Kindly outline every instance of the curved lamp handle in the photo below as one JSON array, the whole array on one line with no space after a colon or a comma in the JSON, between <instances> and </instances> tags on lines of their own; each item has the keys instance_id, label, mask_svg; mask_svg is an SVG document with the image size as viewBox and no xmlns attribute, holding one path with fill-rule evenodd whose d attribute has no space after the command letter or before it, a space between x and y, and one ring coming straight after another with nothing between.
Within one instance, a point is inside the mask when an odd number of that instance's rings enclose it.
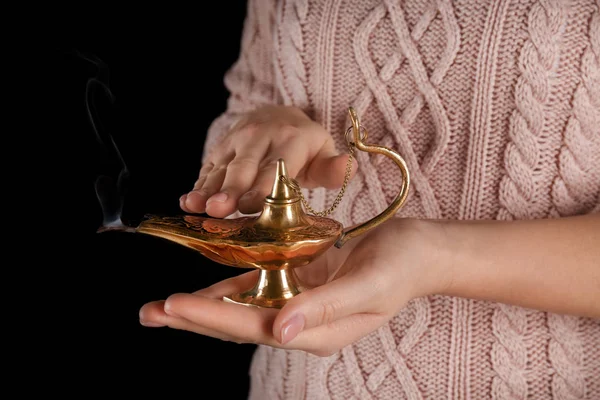
<instances>
[{"instance_id":1,"label":"curved lamp handle","mask_svg":"<svg viewBox=\"0 0 600 400\"><path fill-rule=\"evenodd\" d=\"M392 203L382 212L368 221L353 227L344 229L340 237L335 244L335 247L340 248L349 240L353 238L361 235L374 228L393 216L404 204L408 195L410 180L410 176L405 161L398 153L391 149L383 146L373 145L364 143L368 136L366 131L360 124L357 114L353 107L349 107L349 112L352 123L352 127L346 132L346 138L348 141L348 133L352 130L353 136L351 141L355 148L365 152L381 154L391 158L400 169L402 176L402 183L398 194ZM364 134L361 138L361 129Z\"/></svg>"}]
</instances>

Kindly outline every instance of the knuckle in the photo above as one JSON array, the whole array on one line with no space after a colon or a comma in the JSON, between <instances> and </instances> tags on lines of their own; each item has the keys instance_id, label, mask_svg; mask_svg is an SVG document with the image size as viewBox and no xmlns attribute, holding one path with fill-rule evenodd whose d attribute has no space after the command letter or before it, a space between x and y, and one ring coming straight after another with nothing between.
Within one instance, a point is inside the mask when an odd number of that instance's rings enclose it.
<instances>
[{"instance_id":1,"label":"knuckle","mask_svg":"<svg viewBox=\"0 0 600 400\"><path fill-rule=\"evenodd\" d=\"M206 175L204 176L200 176L194 184L193 186L193 190L197 190L203 187L204 184L206 180Z\"/></svg>"},{"instance_id":2,"label":"knuckle","mask_svg":"<svg viewBox=\"0 0 600 400\"><path fill-rule=\"evenodd\" d=\"M267 120L255 119L244 123L243 125L239 125L228 137L232 140L242 137L250 139L265 135L267 133L271 135L275 135L279 138L287 138L299 135L301 132L301 128L293 123L287 121Z\"/></svg>"},{"instance_id":3,"label":"knuckle","mask_svg":"<svg viewBox=\"0 0 600 400\"><path fill-rule=\"evenodd\" d=\"M342 302L336 299L328 301L320 302L317 308L317 325L329 324L335 320L340 311L343 306Z\"/></svg>"},{"instance_id":4,"label":"knuckle","mask_svg":"<svg viewBox=\"0 0 600 400\"><path fill-rule=\"evenodd\" d=\"M201 168L199 174L201 176L206 176L215 166L215 164L211 162L206 162Z\"/></svg>"},{"instance_id":5,"label":"knuckle","mask_svg":"<svg viewBox=\"0 0 600 400\"><path fill-rule=\"evenodd\" d=\"M379 312L388 308L392 304L389 300L389 295L396 292L396 290L390 280L378 276L374 276L366 289L365 295L366 293L369 298L370 310L374 312Z\"/></svg>"},{"instance_id":6,"label":"knuckle","mask_svg":"<svg viewBox=\"0 0 600 400\"><path fill-rule=\"evenodd\" d=\"M198 190L197 190L201 196L206 197L208 197L213 191L214 193L214 188L209 187L209 185L203 184L203 186Z\"/></svg>"},{"instance_id":7,"label":"knuckle","mask_svg":"<svg viewBox=\"0 0 600 400\"><path fill-rule=\"evenodd\" d=\"M217 173L222 172L227 169L228 166L225 164L221 164L213 167L213 168L210 172L210 174L214 174Z\"/></svg>"},{"instance_id":8,"label":"knuckle","mask_svg":"<svg viewBox=\"0 0 600 400\"><path fill-rule=\"evenodd\" d=\"M277 131L278 135L284 139L289 139L296 136L300 134L300 129L296 126L289 124L285 123L287 124L282 124L278 129Z\"/></svg>"},{"instance_id":9,"label":"knuckle","mask_svg":"<svg viewBox=\"0 0 600 400\"><path fill-rule=\"evenodd\" d=\"M201 195L204 196L208 196L215 192L216 190L220 188L220 185L213 182L208 181L210 180L205 180L202 184L202 186L195 190Z\"/></svg>"},{"instance_id":10,"label":"knuckle","mask_svg":"<svg viewBox=\"0 0 600 400\"><path fill-rule=\"evenodd\" d=\"M214 183L222 180L222 178L226 172L228 167L227 165L217 165L219 166L214 166L214 168L209 171L204 175L203 174L204 182L204 186L209 186Z\"/></svg>"},{"instance_id":11,"label":"knuckle","mask_svg":"<svg viewBox=\"0 0 600 400\"><path fill-rule=\"evenodd\" d=\"M228 167L231 168L244 170L248 168L257 168L259 163L257 159L250 157L235 157L231 162Z\"/></svg>"},{"instance_id":12,"label":"knuckle","mask_svg":"<svg viewBox=\"0 0 600 400\"><path fill-rule=\"evenodd\" d=\"M264 158L259 164L259 168L261 172L269 170L276 166L278 159L271 156Z\"/></svg>"},{"instance_id":13,"label":"knuckle","mask_svg":"<svg viewBox=\"0 0 600 400\"><path fill-rule=\"evenodd\" d=\"M256 121L250 121L242 125L236 131L236 133L245 137L253 138L257 136L261 135L261 133L264 129L264 123Z\"/></svg>"}]
</instances>

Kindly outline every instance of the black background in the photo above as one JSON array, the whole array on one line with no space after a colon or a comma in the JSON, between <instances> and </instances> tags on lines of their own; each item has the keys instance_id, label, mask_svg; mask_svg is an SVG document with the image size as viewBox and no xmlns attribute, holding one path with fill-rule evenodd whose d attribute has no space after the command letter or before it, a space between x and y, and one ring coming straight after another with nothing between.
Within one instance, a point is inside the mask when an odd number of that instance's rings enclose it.
<instances>
[{"instance_id":1,"label":"black background","mask_svg":"<svg viewBox=\"0 0 600 400\"><path fill-rule=\"evenodd\" d=\"M175 292L191 292L245 271L214 264L197 253L182 246L153 237L121 232L95 233L103 222L103 212L95 190L95 180L102 175L116 179L122 167L110 141L114 141L128 169L128 178L122 186L123 221L133 223L147 213L181 214L178 203L180 195L190 190L198 174L206 131L209 125L225 108L228 94L223 83L223 75L237 59L246 8L245 1L227 1L178 10L148 9L118 22L110 18L75 18L78 23L50 44L52 54L51 103L58 139L49 156L63 167L55 178L56 188L47 207L56 207L65 217L66 233L57 231L52 247L62 268L53 277L63 281L61 316L64 323L61 337L75 356L73 377L63 376L56 385L69 385L82 395L130 393L138 396L164 394L171 398L177 392L190 394L195 398L246 398L249 382L248 371L254 346L237 344L167 328L145 328L138 323L138 310L145 302L165 298ZM86 87L92 90L87 98L96 114L90 121L86 106ZM104 185L105 192L113 195L118 188Z\"/></svg>"}]
</instances>

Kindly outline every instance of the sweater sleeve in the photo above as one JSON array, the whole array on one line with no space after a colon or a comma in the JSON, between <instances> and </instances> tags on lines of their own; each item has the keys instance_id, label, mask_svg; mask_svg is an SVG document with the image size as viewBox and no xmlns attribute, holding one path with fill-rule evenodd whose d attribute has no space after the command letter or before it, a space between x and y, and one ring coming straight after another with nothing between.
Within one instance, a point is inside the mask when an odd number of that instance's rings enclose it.
<instances>
[{"instance_id":1,"label":"sweater sleeve","mask_svg":"<svg viewBox=\"0 0 600 400\"><path fill-rule=\"evenodd\" d=\"M276 91L274 65L273 30L276 7L276 0L249 0L247 4L247 11L244 23L238 59L226 73L224 79L224 83L229 95L226 110L212 122L208 129L203 152L203 160L214 146L220 142L229 129L237 120L241 114L251 111L261 105L279 103L280 99Z\"/></svg>"}]
</instances>

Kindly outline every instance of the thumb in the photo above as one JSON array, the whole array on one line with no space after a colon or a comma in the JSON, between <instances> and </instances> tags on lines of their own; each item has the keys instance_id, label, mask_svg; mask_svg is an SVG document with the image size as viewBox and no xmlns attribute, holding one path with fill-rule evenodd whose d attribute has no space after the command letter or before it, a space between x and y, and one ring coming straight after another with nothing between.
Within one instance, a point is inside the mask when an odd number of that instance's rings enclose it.
<instances>
[{"instance_id":1,"label":"thumb","mask_svg":"<svg viewBox=\"0 0 600 400\"><path fill-rule=\"evenodd\" d=\"M343 154L337 155L333 154L329 154L320 157L316 157L310 165L306 174L308 183L306 185L309 187L324 187L328 189L336 189L341 187L344 181L347 171L349 159L349 154ZM349 180L355 175L358 165L355 157L352 157L352 161Z\"/></svg>"},{"instance_id":2,"label":"thumb","mask_svg":"<svg viewBox=\"0 0 600 400\"><path fill-rule=\"evenodd\" d=\"M351 273L322 286L303 292L289 301L278 314L273 324L273 336L282 344L286 344L301 332L322 325L329 324L339 319L358 313L372 312L374 308L372 301L381 290L377 284L369 285L363 274Z\"/></svg>"}]
</instances>

